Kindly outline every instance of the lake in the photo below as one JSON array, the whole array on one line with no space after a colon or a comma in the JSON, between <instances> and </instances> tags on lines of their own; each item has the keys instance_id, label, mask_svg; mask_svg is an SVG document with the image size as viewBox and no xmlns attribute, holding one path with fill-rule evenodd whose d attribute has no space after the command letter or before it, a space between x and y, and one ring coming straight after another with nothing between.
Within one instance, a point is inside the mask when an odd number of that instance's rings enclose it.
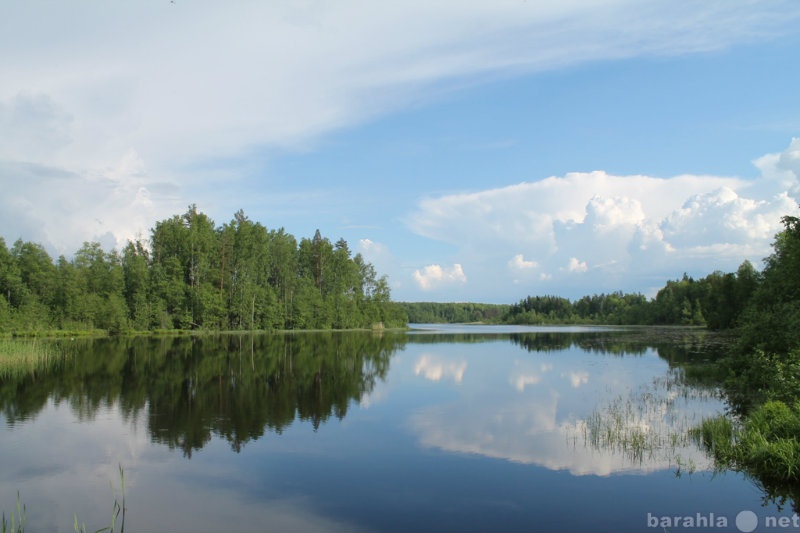
<instances>
[{"instance_id":1,"label":"lake","mask_svg":"<svg viewBox=\"0 0 800 533\"><path fill-rule=\"evenodd\" d=\"M707 457L685 434L705 416L726 411L718 391L702 370L725 346L718 336L699 330L638 328L418 325L408 332L347 332L57 340L66 356L43 372L0 381L1 454L0 507L9 515L18 495L26 506L28 531L72 531L74 514L92 531L109 525L115 498L121 499L120 465L124 472L127 531L665 531L702 530L737 531L737 514L740 528L750 531L748 519L757 518L758 531L775 531L767 520L793 519L792 510L766 500L754 482L737 473L715 472Z\"/></svg>"}]
</instances>

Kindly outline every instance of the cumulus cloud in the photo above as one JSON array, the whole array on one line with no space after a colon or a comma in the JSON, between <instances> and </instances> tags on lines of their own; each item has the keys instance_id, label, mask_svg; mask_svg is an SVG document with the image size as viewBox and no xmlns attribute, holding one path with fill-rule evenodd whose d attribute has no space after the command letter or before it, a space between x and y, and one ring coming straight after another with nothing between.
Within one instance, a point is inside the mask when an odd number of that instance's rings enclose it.
<instances>
[{"instance_id":1,"label":"cumulus cloud","mask_svg":"<svg viewBox=\"0 0 800 533\"><path fill-rule=\"evenodd\" d=\"M375 242L367 238L359 239L359 247L362 252L373 255L381 255L387 253L387 248L383 244Z\"/></svg>"},{"instance_id":2,"label":"cumulus cloud","mask_svg":"<svg viewBox=\"0 0 800 533\"><path fill-rule=\"evenodd\" d=\"M462 268L461 264L456 263L449 268L444 268L437 264L427 265L421 270L416 270L413 275L415 281L421 289L426 290L437 288L444 285L463 284L467 282L467 278Z\"/></svg>"},{"instance_id":3,"label":"cumulus cloud","mask_svg":"<svg viewBox=\"0 0 800 533\"><path fill-rule=\"evenodd\" d=\"M519 283L528 283L530 293L549 292L549 287L559 282L559 293L574 297L595 292L615 290L642 290L663 285L665 280L689 271L702 276L716 269L733 271L745 258L756 264L769 253L774 234L781 230L780 217L799 212L793 196L799 187L800 141L794 139L785 151L758 159L755 163L762 175L754 180L706 175L684 175L666 178L640 175L616 176L603 172L575 173L493 189L423 199L405 221L410 229L422 236L453 244L471 272L471 286L492 285L496 293L503 290L495 272L506 267L512 275L508 283L508 294L519 295ZM502 263L493 258L503 256L513 258Z\"/></svg>"},{"instance_id":4,"label":"cumulus cloud","mask_svg":"<svg viewBox=\"0 0 800 533\"><path fill-rule=\"evenodd\" d=\"M777 228L777 221L784 215L796 210L797 205L785 192L769 200L758 200L741 196L727 186L709 192L692 196L662 222L663 237L676 248L685 249L702 249L709 246L730 245L734 254L738 249L741 255L750 255L754 244L762 250L764 243L770 241Z\"/></svg>"},{"instance_id":5,"label":"cumulus cloud","mask_svg":"<svg viewBox=\"0 0 800 533\"><path fill-rule=\"evenodd\" d=\"M598 231L612 229L620 225L630 225L632 220L640 220L643 213L660 220L684 202L688 194L702 193L724 186L736 187L746 183L741 179L704 176L680 176L668 179L637 175L629 176L614 176L601 171L569 173L562 177L554 177L483 191L450 195L423 199L419 204L419 209L407 218L408 227L422 235L454 244L475 243L477 248L488 242L523 243L536 254L524 253L532 260L537 260L537 256L557 251L556 230L568 231L585 222ZM452 220L459 220L463 225L453 225Z\"/></svg>"},{"instance_id":6,"label":"cumulus cloud","mask_svg":"<svg viewBox=\"0 0 800 533\"><path fill-rule=\"evenodd\" d=\"M526 260L523 254L516 254L512 259L507 262L507 265L513 280L514 284L526 283L533 279L539 278L540 279L547 274L539 271L539 263L531 260Z\"/></svg>"},{"instance_id":7,"label":"cumulus cloud","mask_svg":"<svg viewBox=\"0 0 800 533\"><path fill-rule=\"evenodd\" d=\"M568 264L565 268L568 272L586 272L588 269L587 263L576 258L571 257Z\"/></svg>"},{"instance_id":8,"label":"cumulus cloud","mask_svg":"<svg viewBox=\"0 0 800 533\"><path fill-rule=\"evenodd\" d=\"M520 270L532 269L538 267L538 262L534 261L525 260L523 254L516 254L508 263L509 267Z\"/></svg>"},{"instance_id":9,"label":"cumulus cloud","mask_svg":"<svg viewBox=\"0 0 800 533\"><path fill-rule=\"evenodd\" d=\"M800 138L793 138L789 146L783 152L767 154L755 160L754 165L760 170L762 178L757 184L753 184L751 194L762 197L778 195L784 192L788 192L789 196L796 201L800 201Z\"/></svg>"}]
</instances>

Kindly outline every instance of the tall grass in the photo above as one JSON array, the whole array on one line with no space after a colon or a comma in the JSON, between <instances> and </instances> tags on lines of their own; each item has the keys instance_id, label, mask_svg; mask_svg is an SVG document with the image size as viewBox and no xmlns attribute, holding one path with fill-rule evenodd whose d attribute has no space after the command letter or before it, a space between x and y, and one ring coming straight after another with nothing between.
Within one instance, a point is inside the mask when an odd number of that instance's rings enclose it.
<instances>
[{"instance_id":1,"label":"tall grass","mask_svg":"<svg viewBox=\"0 0 800 533\"><path fill-rule=\"evenodd\" d=\"M780 401L769 401L753 410L740 426L736 426L726 417L722 416L703 420L699 427L693 431L693 436L714 458L719 467L745 471L766 481L800 483L800 401L791 407Z\"/></svg>"},{"instance_id":2,"label":"tall grass","mask_svg":"<svg viewBox=\"0 0 800 533\"><path fill-rule=\"evenodd\" d=\"M2 513L2 533L23 533L26 521L27 521L27 509L21 502L19 491L17 494L16 512L11 511L10 520L6 518L5 512Z\"/></svg>"},{"instance_id":3,"label":"tall grass","mask_svg":"<svg viewBox=\"0 0 800 533\"><path fill-rule=\"evenodd\" d=\"M35 374L49 368L54 364L63 360L64 354L55 344L35 338L31 339L18 339L0 338L0 379L7 378L17 378L24 375Z\"/></svg>"},{"instance_id":4,"label":"tall grass","mask_svg":"<svg viewBox=\"0 0 800 533\"><path fill-rule=\"evenodd\" d=\"M714 457L715 461L718 465L728 465L734 461L734 449L736 430L731 419L724 415L721 415L710 418L703 419L700 425L690 430L691 437Z\"/></svg>"}]
</instances>

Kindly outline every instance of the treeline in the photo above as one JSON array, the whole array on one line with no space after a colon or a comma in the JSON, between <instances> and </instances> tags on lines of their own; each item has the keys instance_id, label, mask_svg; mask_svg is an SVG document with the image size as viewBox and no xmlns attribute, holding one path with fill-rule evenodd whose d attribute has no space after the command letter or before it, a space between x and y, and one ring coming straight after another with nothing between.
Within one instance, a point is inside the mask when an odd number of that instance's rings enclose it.
<instances>
[{"instance_id":1,"label":"treeline","mask_svg":"<svg viewBox=\"0 0 800 533\"><path fill-rule=\"evenodd\" d=\"M399 302L398 304L405 312L410 323L474 323L478 322L489 323L496 323L507 314L510 306L506 304L460 303L414 302Z\"/></svg>"},{"instance_id":2,"label":"treeline","mask_svg":"<svg viewBox=\"0 0 800 533\"><path fill-rule=\"evenodd\" d=\"M506 323L521 324L559 323L588 323L646 325L687 325L706 326L712 329L728 329L733 328L748 305L759 284L759 274L748 260L741 264L736 273L725 273L717 271L697 281L685 274L682 279L668 281L652 300L641 294L616 292L583 297L573 302L566 298L554 296L530 296L511 306L501 320Z\"/></svg>"},{"instance_id":3,"label":"treeline","mask_svg":"<svg viewBox=\"0 0 800 533\"><path fill-rule=\"evenodd\" d=\"M359 328L382 324L388 327L405 325L404 311L390 300L389 282L358 254L354 256L343 238L334 244L317 231L313 238L297 240L282 229L272 231L238 211L231 222L218 226L192 204L186 213L158 222L151 231L149 246L141 241L129 242L122 251L104 251L98 242L85 243L71 261L62 256L54 262L40 244L17 240L10 249L0 237L0 332L28 332L44 330L106 330L115 333L127 331L190 329L227 330Z\"/></svg>"}]
</instances>

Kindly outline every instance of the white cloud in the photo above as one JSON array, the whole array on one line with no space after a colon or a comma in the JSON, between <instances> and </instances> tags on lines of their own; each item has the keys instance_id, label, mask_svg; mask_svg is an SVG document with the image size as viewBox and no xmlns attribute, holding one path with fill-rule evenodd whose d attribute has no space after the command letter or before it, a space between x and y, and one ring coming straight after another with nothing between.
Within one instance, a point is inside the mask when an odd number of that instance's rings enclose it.
<instances>
[{"instance_id":1,"label":"white cloud","mask_svg":"<svg viewBox=\"0 0 800 533\"><path fill-rule=\"evenodd\" d=\"M688 194L702 193L724 186L736 187L745 184L744 180L706 176L682 176L666 179L644 176L613 176L601 171L585 173L570 173L562 177L555 177L472 193L454 194L421 200L419 210L408 217L407 222L410 228L420 235L455 244L471 243L476 249L492 243L525 244L530 251L524 255L538 262L538 256L553 253L557 250L556 231L587 222L597 230L610 229L616 224L630 224L632 220L640 220L645 212L649 218L661 219L684 202ZM633 209L633 213L624 213L629 209Z\"/></svg>"},{"instance_id":2,"label":"white cloud","mask_svg":"<svg viewBox=\"0 0 800 533\"><path fill-rule=\"evenodd\" d=\"M596 233L605 233L616 230L622 227L634 227L646 219L640 200L626 197L605 198L600 196L595 196L588 203L586 209L587 213L583 223L591 226Z\"/></svg>"},{"instance_id":3,"label":"white cloud","mask_svg":"<svg viewBox=\"0 0 800 533\"><path fill-rule=\"evenodd\" d=\"M537 267L538 263L534 261L525 260L523 254L516 254L508 263L509 267L513 269L522 270L533 269Z\"/></svg>"},{"instance_id":4,"label":"white cloud","mask_svg":"<svg viewBox=\"0 0 800 533\"><path fill-rule=\"evenodd\" d=\"M641 3L630 0L589 6L574 2L540 2L534 5L515 2L408 2L377 6L349 0L331 5L322 2L219 5L212 2L175 3L153 2L87 8L76 18L70 6L52 6L45 12L23 4L6 11L4 49L9 51L0 62L0 72L8 82L0 93L0 100L35 88L46 97L60 101L75 119L75 153L136 148L148 159L180 158L237 153L256 145L303 145L320 133L367 119L432 92L432 84L490 72L543 70L589 61L635 56L684 53L717 49L789 28L798 11L793 5L754 7L743 1L675 9L671 2Z\"/></svg>"},{"instance_id":5,"label":"white cloud","mask_svg":"<svg viewBox=\"0 0 800 533\"><path fill-rule=\"evenodd\" d=\"M586 272L588 269L587 263L576 258L572 257L569 261L568 265L564 268L569 272L574 272L578 273L582 272Z\"/></svg>"},{"instance_id":6,"label":"white cloud","mask_svg":"<svg viewBox=\"0 0 800 533\"><path fill-rule=\"evenodd\" d=\"M684 175L666 178L639 175L615 176L604 172L576 173L482 191L447 195L421 200L416 211L405 219L410 229L422 236L452 244L471 274L471 287L492 287L492 294L520 295L520 286L526 283L529 293L550 293L549 285L557 283L559 294L574 297L601 291L624 290L642 291L651 286L658 286L686 271L701 276L718 269L732 272L745 258L756 264L769 253L774 234L781 230L780 217L799 212L792 193L797 190L800 143L796 138L784 152L766 156L754 162L762 175L754 180L706 175ZM505 287L495 273L505 266L512 274ZM499 263L498 257L513 257Z\"/></svg>"},{"instance_id":7,"label":"white cloud","mask_svg":"<svg viewBox=\"0 0 800 533\"><path fill-rule=\"evenodd\" d=\"M688 249L719 245L733 245L732 250L742 249L741 256L752 252L752 244L757 243L763 245L771 240L777 228L776 223L782 216L795 210L797 206L785 193L768 200L759 200L743 197L729 187L723 187L710 192L693 196L663 221L662 226L665 240L669 241L674 247Z\"/></svg>"},{"instance_id":8,"label":"white cloud","mask_svg":"<svg viewBox=\"0 0 800 533\"><path fill-rule=\"evenodd\" d=\"M765 155L755 160L754 164L761 172L763 179L753 185L751 195L762 198L788 192L790 197L796 201L800 201L800 138L793 138L789 146L784 151Z\"/></svg>"},{"instance_id":9,"label":"white cloud","mask_svg":"<svg viewBox=\"0 0 800 533\"><path fill-rule=\"evenodd\" d=\"M513 283L517 284L529 282L532 279L540 278L545 274L540 272L537 273L538 262L525 259L523 254L518 254L508 261L507 265L513 277Z\"/></svg>"},{"instance_id":10,"label":"white cloud","mask_svg":"<svg viewBox=\"0 0 800 533\"><path fill-rule=\"evenodd\" d=\"M437 288L444 285L461 284L466 283L467 278L462 268L461 264L455 263L451 268L444 268L437 264L427 265L421 270L416 270L413 275L415 281L421 289L426 290Z\"/></svg>"},{"instance_id":11,"label":"white cloud","mask_svg":"<svg viewBox=\"0 0 800 533\"><path fill-rule=\"evenodd\" d=\"M369 253L379 255L386 252L386 249L384 245L375 242L367 238L359 239L359 247L361 251L365 253Z\"/></svg>"}]
</instances>

